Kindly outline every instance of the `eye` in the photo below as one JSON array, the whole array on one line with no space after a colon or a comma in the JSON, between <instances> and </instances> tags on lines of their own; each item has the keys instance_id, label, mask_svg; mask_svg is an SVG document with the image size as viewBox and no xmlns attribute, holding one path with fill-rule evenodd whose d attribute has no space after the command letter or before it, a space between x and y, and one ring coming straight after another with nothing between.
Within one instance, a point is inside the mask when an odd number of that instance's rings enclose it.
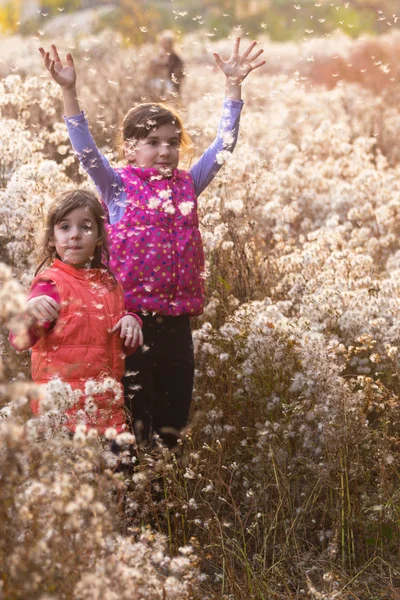
<instances>
[{"instance_id":1,"label":"eye","mask_svg":"<svg viewBox=\"0 0 400 600\"><path fill-rule=\"evenodd\" d=\"M60 229L64 231L68 230L69 226L67 224L63 224L59 226L59 230Z\"/></svg>"},{"instance_id":2,"label":"eye","mask_svg":"<svg viewBox=\"0 0 400 600\"><path fill-rule=\"evenodd\" d=\"M178 147L179 147L179 140L177 139L173 139L175 140L171 140L170 145L170 146L175 148Z\"/></svg>"},{"instance_id":3,"label":"eye","mask_svg":"<svg viewBox=\"0 0 400 600\"><path fill-rule=\"evenodd\" d=\"M148 144L149 142L149 146L150 145L154 147L158 145L158 141L156 140L149 140Z\"/></svg>"},{"instance_id":4,"label":"eye","mask_svg":"<svg viewBox=\"0 0 400 600\"><path fill-rule=\"evenodd\" d=\"M92 230L92 226L88 224L83 224L82 227L83 230L87 232L90 232Z\"/></svg>"}]
</instances>

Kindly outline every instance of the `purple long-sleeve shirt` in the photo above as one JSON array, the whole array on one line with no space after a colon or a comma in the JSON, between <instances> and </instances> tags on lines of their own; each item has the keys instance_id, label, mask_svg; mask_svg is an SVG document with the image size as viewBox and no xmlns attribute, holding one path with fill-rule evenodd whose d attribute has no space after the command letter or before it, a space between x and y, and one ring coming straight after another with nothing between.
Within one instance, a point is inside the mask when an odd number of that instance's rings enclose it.
<instances>
[{"instance_id":1,"label":"purple long-sleeve shirt","mask_svg":"<svg viewBox=\"0 0 400 600\"><path fill-rule=\"evenodd\" d=\"M127 201L127 196L119 172L112 167L98 149L89 130L88 123L83 112L76 116L65 118L71 143L82 166L92 179L101 197L108 209L111 224L115 224L122 219ZM223 164L217 161L218 154L222 151L232 151L236 145L239 128L240 115L243 105L243 101L224 99L221 117L216 138L190 170L194 184L196 196L200 195L213 179Z\"/></svg>"}]
</instances>

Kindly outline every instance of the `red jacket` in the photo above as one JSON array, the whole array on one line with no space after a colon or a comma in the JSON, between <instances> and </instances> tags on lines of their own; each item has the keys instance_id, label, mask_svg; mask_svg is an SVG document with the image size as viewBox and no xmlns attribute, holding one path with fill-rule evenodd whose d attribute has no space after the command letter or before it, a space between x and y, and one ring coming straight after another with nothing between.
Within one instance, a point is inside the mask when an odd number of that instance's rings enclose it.
<instances>
[{"instance_id":1,"label":"red jacket","mask_svg":"<svg viewBox=\"0 0 400 600\"><path fill-rule=\"evenodd\" d=\"M76 404L66 411L68 428L74 430L77 422L85 422L89 427L94 427L102 434L107 427L114 427L120 432L124 430L125 421L124 404L121 381L124 369L123 341L117 333L111 334L110 330L125 313L122 287L113 283L109 274L99 269L77 269L56 259L53 265L34 280L33 285L42 280L49 280L54 282L60 295L60 312L53 328L46 332L32 348L32 378L36 383L45 384L57 377L67 383L75 390L83 392ZM105 378L114 378L116 382L114 390L98 393L90 393L98 409L94 412L84 410L87 398L84 393L87 380L94 380L101 385ZM33 401L32 410L36 414L39 409L38 402Z\"/></svg>"}]
</instances>

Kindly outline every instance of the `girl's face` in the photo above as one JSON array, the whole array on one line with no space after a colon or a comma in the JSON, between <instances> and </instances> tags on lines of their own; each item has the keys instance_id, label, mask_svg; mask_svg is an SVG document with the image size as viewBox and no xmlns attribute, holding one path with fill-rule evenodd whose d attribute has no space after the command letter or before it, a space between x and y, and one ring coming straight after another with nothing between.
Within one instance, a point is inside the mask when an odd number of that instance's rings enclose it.
<instances>
[{"instance_id":1,"label":"girl's face","mask_svg":"<svg viewBox=\"0 0 400 600\"><path fill-rule=\"evenodd\" d=\"M172 124L165 124L151 131L146 138L139 140L134 147L130 146L129 140L125 142L125 158L137 167L146 169L151 168L157 169L162 175L166 177L170 176L177 167L179 162L180 144L180 137L176 125Z\"/></svg>"},{"instance_id":2,"label":"girl's face","mask_svg":"<svg viewBox=\"0 0 400 600\"><path fill-rule=\"evenodd\" d=\"M94 254L96 246L102 245L99 239L99 231L94 217L91 211L88 207L81 207L73 210L66 215L62 220L55 224L53 238L50 243L56 250L62 261L79 269L89 267Z\"/></svg>"}]
</instances>

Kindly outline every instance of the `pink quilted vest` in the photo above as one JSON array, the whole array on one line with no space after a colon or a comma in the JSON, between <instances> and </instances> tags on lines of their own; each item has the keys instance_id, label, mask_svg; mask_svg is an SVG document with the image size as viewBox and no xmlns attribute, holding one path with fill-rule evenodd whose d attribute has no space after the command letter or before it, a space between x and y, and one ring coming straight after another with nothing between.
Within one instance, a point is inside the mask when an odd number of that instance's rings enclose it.
<instances>
[{"instance_id":1,"label":"pink quilted vest","mask_svg":"<svg viewBox=\"0 0 400 600\"><path fill-rule=\"evenodd\" d=\"M119 171L124 185L128 200L123 218L116 224L108 225L111 258L110 267L123 286L127 310L136 312L149 311L164 315L177 316L187 314L194 316L202 313L204 306L204 257L202 241L198 226L197 203L192 177L188 172L176 169L170 179L161 179L156 169L140 169L129 165Z\"/></svg>"},{"instance_id":2,"label":"pink quilted vest","mask_svg":"<svg viewBox=\"0 0 400 600\"><path fill-rule=\"evenodd\" d=\"M41 280L50 280L54 282L60 295L61 308L55 326L39 339L32 349L32 378L36 383L45 384L57 377L66 382L75 390L84 391L86 380L92 379L100 382L109 377L117 380L116 386L120 393L116 400L114 391L92 395L98 411L90 414L85 412L85 404L86 396L82 395L76 405L67 411L66 425L73 431L78 421L85 422L89 428L94 427L102 434L107 427L114 427L120 432L124 430L125 421L124 404L121 381L124 370L124 357L121 337L117 334L111 334L110 330L125 313L123 294L120 284L113 287L110 276L99 269L77 269L56 259L52 266L34 279L33 284ZM32 409L35 414L39 411L38 401L33 401Z\"/></svg>"}]
</instances>

